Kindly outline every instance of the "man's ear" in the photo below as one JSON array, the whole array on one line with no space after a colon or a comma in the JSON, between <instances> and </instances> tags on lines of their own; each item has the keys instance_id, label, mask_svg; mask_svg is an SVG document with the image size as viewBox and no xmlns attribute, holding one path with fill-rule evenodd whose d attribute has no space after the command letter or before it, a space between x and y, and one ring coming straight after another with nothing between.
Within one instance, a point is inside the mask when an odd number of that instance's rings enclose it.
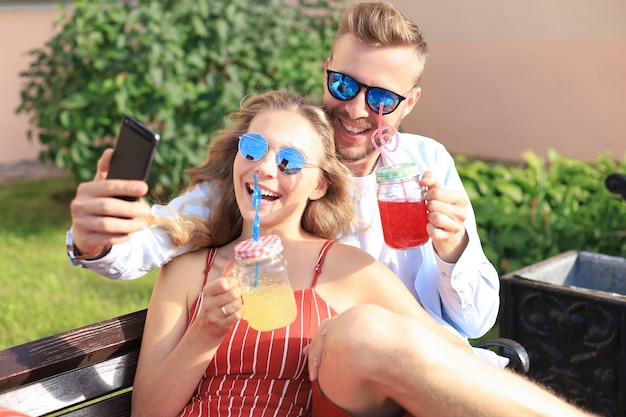
<instances>
[{"instance_id":1,"label":"man's ear","mask_svg":"<svg viewBox=\"0 0 626 417\"><path fill-rule=\"evenodd\" d=\"M327 57L324 63L324 69L323 67L324 73L325 74L326 74L326 70L329 69L330 65L331 57Z\"/></svg>"},{"instance_id":2,"label":"man's ear","mask_svg":"<svg viewBox=\"0 0 626 417\"><path fill-rule=\"evenodd\" d=\"M328 183L326 179L322 177L321 177L316 188L311 192L309 196L309 200L317 200L323 197L326 193L328 189Z\"/></svg>"},{"instance_id":3,"label":"man's ear","mask_svg":"<svg viewBox=\"0 0 626 417\"><path fill-rule=\"evenodd\" d=\"M417 86L411 90L406 100L406 104L403 111L402 118L403 119L410 113L419 99L421 95L421 87Z\"/></svg>"}]
</instances>

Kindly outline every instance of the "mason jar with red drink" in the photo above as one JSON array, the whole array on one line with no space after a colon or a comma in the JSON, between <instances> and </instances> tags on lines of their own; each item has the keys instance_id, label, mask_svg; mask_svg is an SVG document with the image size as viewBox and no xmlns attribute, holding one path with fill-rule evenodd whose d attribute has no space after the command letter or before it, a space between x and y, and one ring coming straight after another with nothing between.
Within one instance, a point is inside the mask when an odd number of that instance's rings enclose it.
<instances>
[{"instance_id":1,"label":"mason jar with red drink","mask_svg":"<svg viewBox=\"0 0 626 417\"><path fill-rule=\"evenodd\" d=\"M428 221L425 196L428 188L419 185L420 171L416 164L407 164L383 167L376 170L376 178L378 186L377 197L385 243L392 249L406 249L420 246L427 242L429 238L426 228Z\"/></svg>"}]
</instances>

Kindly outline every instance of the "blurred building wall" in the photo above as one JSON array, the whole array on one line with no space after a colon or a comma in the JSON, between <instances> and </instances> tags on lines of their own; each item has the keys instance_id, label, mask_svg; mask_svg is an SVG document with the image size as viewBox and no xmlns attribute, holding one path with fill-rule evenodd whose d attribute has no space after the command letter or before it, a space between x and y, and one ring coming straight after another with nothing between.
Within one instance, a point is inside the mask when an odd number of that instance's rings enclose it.
<instances>
[{"instance_id":1,"label":"blurred building wall","mask_svg":"<svg viewBox=\"0 0 626 417\"><path fill-rule=\"evenodd\" d=\"M520 161L524 151L531 150L543 156L549 147L577 159L594 160L598 153L608 151L623 160L626 150L626 3L622 0L518 0L514 1L480 0L391 0L406 16L418 23L425 34L430 50L422 85L422 96L416 107L403 123L403 130L432 137L446 145L449 151L479 158ZM19 94L22 81L17 75L31 62L26 52L33 48L43 46L52 33L54 7L7 7L0 4L0 164L38 158L39 144L26 139L28 117L13 113L20 101Z\"/></svg>"},{"instance_id":2,"label":"blurred building wall","mask_svg":"<svg viewBox=\"0 0 626 417\"><path fill-rule=\"evenodd\" d=\"M52 34L52 23L55 12L53 7L14 7L4 6L0 2L0 153L0 163L18 162L24 160L37 159L40 147L36 140L31 141L27 140L28 116L24 114L16 115L15 110L20 102L20 92L23 81L19 77L19 73L27 68L31 60L27 52L33 48L43 46Z\"/></svg>"},{"instance_id":3,"label":"blurred building wall","mask_svg":"<svg viewBox=\"0 0 626 417\"><path fill-rule=\"evenodd\" d=\"M405 130L430 136L445 144L451 152L484 158L519 160L524 151L531 150L543 156L548 148L554 148L562 154L585 160L594 160L599 152L609 151L622 160L626 150L626 2L622 0L549 0L498 1L494 0L391 0L393 4L421 27L430 46L430 51L422 84L423 93L416 107L402 125Z\"/></svg>"}]
</instances>

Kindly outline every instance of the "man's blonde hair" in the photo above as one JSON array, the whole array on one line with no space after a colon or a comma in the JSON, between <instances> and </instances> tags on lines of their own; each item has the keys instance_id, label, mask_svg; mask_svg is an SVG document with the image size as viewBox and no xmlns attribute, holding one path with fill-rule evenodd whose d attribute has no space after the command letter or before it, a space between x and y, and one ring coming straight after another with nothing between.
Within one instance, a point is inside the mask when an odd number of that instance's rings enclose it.
<instances>
[{"instance_id":1,"label":"man's blonde hair","mask_svg":"<svg viewBox=\"0 0 626 417\"><path fill-rule=\"evenodd\" d=\"M421 78L428 53L428 48L421 30L415 23L408 19L390 3L378 2L362 2L352 5L343 11L339 17L339 25L331 50L333 50L339 38L348 34L352 35L359 40L372 46L391 47L405 46L414 48L416 57L417 73L418 78L415 84L417 85Z\"/></svg>"}]
</instances>

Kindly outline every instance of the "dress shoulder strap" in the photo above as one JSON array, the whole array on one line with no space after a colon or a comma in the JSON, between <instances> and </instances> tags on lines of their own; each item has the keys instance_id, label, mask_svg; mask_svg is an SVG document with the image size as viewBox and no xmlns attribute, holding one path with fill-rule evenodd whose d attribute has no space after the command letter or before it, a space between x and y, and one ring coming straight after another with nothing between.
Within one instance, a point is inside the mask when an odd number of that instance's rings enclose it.
<instances>
[{"instance_id":1,"label":"dress shoulder strap","mask_svg":"<svg viewBox=\"0 0 626 417\"><path fill-rule=\"evenodd\" d=\"M322 271L322 266L327 253L330 248L336 241L331 240L327 240L322 247L320 251L316 265L314 269L314 276L313 281L310 288L315 288L318 278Z\"/></svg>"},{"instance_id":2,"label":"dress shoulder strap","mask_svg":"<svg viewBox=\"0 0 626 417\"><path fill-rule=\"evenodd\" d=\"M204 272L204 276L203 283L198 296L192 305L190 310L187 325L188 326L196 320L196 319L203 301L203 292L202 290L206 284L208 278L208 274L211 268L217 253L217 248L209 248L207 254Z\"/></svg>"},{"instance_id":3,"label":"dress shoulder strap","mask_svg":"<svg viewBox=\"0 0 626 417\"><path fill-rule=\"evenodd\" d=\"M216 256L217 252L217 248L209 248L207 255L205 267L204 272L204 280L202 285L202 289L205 286L208 278L208 273L209 273Z\"/></svg>"}]
</instances>

